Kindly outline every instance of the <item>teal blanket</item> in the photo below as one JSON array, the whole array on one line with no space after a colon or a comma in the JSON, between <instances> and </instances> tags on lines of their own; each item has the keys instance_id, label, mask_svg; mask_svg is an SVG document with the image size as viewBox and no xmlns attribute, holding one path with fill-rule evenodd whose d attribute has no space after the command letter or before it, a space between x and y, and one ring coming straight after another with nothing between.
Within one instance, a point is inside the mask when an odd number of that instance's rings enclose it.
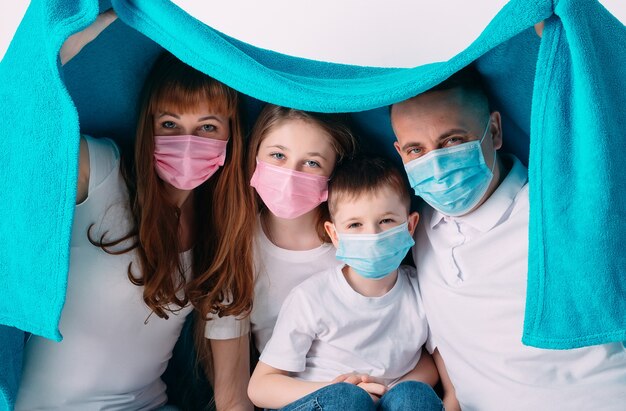
<instances>
[{"instance_id":1,"label":"teal blanket","mask_svg":"<svg viewBox=\"0 0 626 411\"><path fill-rule=\"evenodd\" d=\"M56 56L66 37L90 24L111 2L92 0L33 0L0 66L0 106L5 126L0 143L0 258L0 323L60 341L58 324L64 301L69 259L69 245L76 187L79 130L98 136L112 136L123 145L132 140L136 97L150 64L163 47L185 62L250 96L248 108L253 117L260 100L312 111L353 112L354 127L365 136L367 143L393 156L392 138L386 106L429 89L474 60L487 81L495 108L503 112L506 150L514 153L529 164L531 213L530 218L528 291L523 343L540 347L562 349L626 340L626 256L622 244L626 242L626 225L620 220L626 213L626 181L622 175L626 145L626 27L594 0L513 0L503 7L477 40L449 61L402 69L351 66L299 59L254 47L213 30L166 0L113 0L112 5L121 18L61 70ZM21 343L0 358L0 373L9 377L1 379L0 408L12 405L21 356ZM534 35L533 24L546 19L543 39Z\"/></svg>"}]
</instances>

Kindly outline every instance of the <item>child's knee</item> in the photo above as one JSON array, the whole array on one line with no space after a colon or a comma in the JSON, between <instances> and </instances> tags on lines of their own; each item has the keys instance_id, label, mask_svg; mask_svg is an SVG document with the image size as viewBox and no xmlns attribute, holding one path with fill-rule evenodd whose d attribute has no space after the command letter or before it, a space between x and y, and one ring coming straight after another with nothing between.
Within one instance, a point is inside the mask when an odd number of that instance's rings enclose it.
<instances>
[{"instance_id":1,"label":"child's knee","mask_svg":"<svg viewBox=\"0 0 626 411\"><path fill-rule=\"evenodd\" d=\"M381 405L380 409L388 411L405 410L430 410L435 410L439 411L443 409L442 402L433 389L429 385L422 382L414 381L405 381L396 385L384 395L381 401Z\"/></svg>"},{"instance_id":2,"label":"child's knee","mask_svg":"<svg viewBox=\"0 0 626 411\"><path fill-rule=\"evenodd\" d=\"M342 382L330 385L320 390L317 399L322 409L347 411L352 410L366 411L375 409L374 403L370 396L364 389L352 384Z\"/></svg>"}]
</instances>

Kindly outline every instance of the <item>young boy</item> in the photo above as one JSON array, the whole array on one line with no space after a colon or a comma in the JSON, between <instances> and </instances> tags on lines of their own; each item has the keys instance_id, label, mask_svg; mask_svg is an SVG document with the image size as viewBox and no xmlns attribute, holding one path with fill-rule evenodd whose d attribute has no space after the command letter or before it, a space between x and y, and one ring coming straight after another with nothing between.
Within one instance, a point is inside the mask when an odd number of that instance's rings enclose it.
<instances>
[{"instance_id":1,"label":"young boy","mask_svg":"<svg viewBox=\"0 0 626 411\"><path fill-rule=\"evenodd\" d=\"M344 163L336 171L329 185L328 205L332 221L326 222L325 228L337 250L337 258L346 264L317 274L293 289L283 304L271 339L266 346L250 381L248 394L255 405L266 408L289 410L317 409L332 410L442 410L442 403L431 388L439 379L431 357L420 353L429 332L420 298L415 269L399 265L414 242L412 238L419 216L409 211L410 201L409 193L401 173L384 159L361 158Z\"/></svg>"}]
</instances>

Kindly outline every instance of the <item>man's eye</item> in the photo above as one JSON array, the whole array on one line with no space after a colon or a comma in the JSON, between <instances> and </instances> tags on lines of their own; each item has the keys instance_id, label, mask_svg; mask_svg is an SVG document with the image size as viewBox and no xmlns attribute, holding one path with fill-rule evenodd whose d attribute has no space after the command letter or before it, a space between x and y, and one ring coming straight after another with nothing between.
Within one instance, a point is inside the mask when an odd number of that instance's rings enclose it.
<instances>
[{"instance_id":1,"label":"man's eye","mask_svg":"<svg viewBox=\"0 0 626 411\"><path fill-rule=\"evenodd\" d=\"M168 128L168 129L177 127L176 126L176 124L174 122L170 121L165 121L161 123L161 126L164 128Z\"/></svg>"},{"instance_id":2,"label":"man's eye","mask_svg":"<svg viewBox=\"0 0 626 411\"><path fill-rule=\"evenodd\" d=\"M271 157L278 160L282 160L286 158L285 157L283 153L271 153L270 156Z\"/></svg>"},{"instance_id":3,"label":"man's eye","mask_svg":"<svg viewBox=\"0 0 626 411\"><path fill-rule=\"evenodd\" d=\"M407 154L411 156L418 156L422 154L422 149L417 147L412 147L407 150Z\"/></svg>"},{"instance_id":4,"label":"man's eye","mask_svg":"<svg viewBox=\"0 0 626 411\"><path fill-rule=\"evenodd\" d=\"M444 144L444 146L452 146L457 145L462 143L466 141L465 137L459 136L452 136L446 140Z\"/></svg>"},{"instance_id":5,"label":"man's eye","mask_svg":"<svg viewBox=\"0 0 626 411\"><path fill-rule=\"evenodd\" d=\"M211 124L206 124L201 127L203 131L208 132L213 132L217 130L217 127Z\"/></svg>"}]
</instances>

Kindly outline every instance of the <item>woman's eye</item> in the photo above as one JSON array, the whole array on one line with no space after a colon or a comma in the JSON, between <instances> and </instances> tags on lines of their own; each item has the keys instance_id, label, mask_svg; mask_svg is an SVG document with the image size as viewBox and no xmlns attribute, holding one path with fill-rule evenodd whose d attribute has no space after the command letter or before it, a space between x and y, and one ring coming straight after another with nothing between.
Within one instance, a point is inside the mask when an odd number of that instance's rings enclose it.
<instances>
[{"instance_id":1,"label":"woman's eye","mask_svg":"<svg viewBox=\"0 0 626 411\"><path fill-rule=\"evenodd\" d=\"M206 125L202 125L201 130L205 132L213 132L217 130L217 127L211 124L204 124Z\"/></svg>"},{"instance_id":2,"label":"woman's eye","mask_svg":"<svg viewBox=\"0 0 626 411\"><path fill-rule=\"evenodd\" d=\"M311 160L307 161L306 160L305 164L307 167L316 168L320 168L321 166L318 162Z\"/></svg>"},{"instance_id":3,"label":"woman's eye","mask_svg":"<svg viewBox=\"0 0 626 411\"><path fill-rule=\"evenodd\" d=\"M285 159L285 157L283 153L271 153L270 156L271 157L277 160L281 160Z\"/></svg>"},{"instance_id":4,"label":"woman's eye","mask_svg":"<svg viewBox=\"0 0 626 411\"><path fill-rule=\"evenodd\" d=\"M171 129L176 127L176 124L174 122L170 121L165 121L161 123L161 126L164 128Z\"/></svg>"}]
</instances>

